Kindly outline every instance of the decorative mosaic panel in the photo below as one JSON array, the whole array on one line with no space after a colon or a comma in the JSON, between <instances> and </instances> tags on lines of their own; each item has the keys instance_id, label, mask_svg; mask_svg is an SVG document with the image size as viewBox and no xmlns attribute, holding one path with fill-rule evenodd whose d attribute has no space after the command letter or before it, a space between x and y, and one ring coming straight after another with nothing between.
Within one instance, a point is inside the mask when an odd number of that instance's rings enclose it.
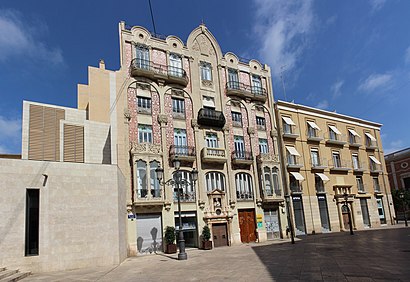
<instances>
[{"instance_id":1,"label":"decorative mosaic panel","mask_svg":"<svg viewBox=\"0 0 410 282\"><path fill-rule=\"evenodd\" d=\"M272 128L271 121L269 113L265 112L266 129L268 138L267 137L268 141L269 151L273 156L274 151L273 142L271 135Z\"/></svg>"},{"instance_id":2,"label":"decorative mosaic panel","mask_svg":"<svg viewBox=\"0 0 410 282\"><path fill-rule=\"evenodd\" d=\"M194 131L191 124L193 116L192 102L191 101L189 98L185 98L185 108L186 124L187 138L188 146L193 146L195 145L194 138Z\"/></svg>"},{"instance_id":3,"label":"decorative mosaic panel","mask_svg":"<svg viewBox=\"0 0 410 282\"><path fill-rule=\"evenodd\" d=\"M249 73L241 72L239 74L239 80L242 84L243 83L247 85L250 85L250 78Z\"/></svg>"},{"instance_id":4,"label":"decorative mosaic panel","mask_svg":"<svg viewBox=\"0 0 410 282\"><path fill-rule=\"evenodd\" d=\"M231 110L231 106L229 105L228 104L225 108L225 116L227 125L230 130L229 133L229 138L227 146L230 150L232 153L234 150L234 134L232 128L232 121Z\"/></svg>"},{"instance_id":5,"label":"decorative mosaic panel","mask_svg":"<svg viewBox=\"0 0 410 282\"><path fill-rule=\"evenodd\" d=\"M155 49L152 49L151 55L151 59L153 63L159 64L162 65L167 66L167 60L166 53L163 51Z\"/></svg>"},{"instance_id":6,"label":"decorative mosaic panel","mask_svg":"<svg viewBox=\"0 0 410 282\"><path fill-rule=\"evenodd\" d=\"M166 131L166 142L167 150L169 150L170 146L173 145L174 139L174 132L173 123L172 104L172 99L171 95L165 95L165 100L164 111L168 118L168 121Z\"/></svg>"},{"instance_id":7,"label":"decorative mosaic panel","mask_svg":"<svg viewBox=\"0 0 410 282\"><path fill-rule=\"evenodd\" d=\"M221 73L220 71L223 88L223 90L226 98L227 95L226 92L226 77L225 68L221 68Z\"/></svg>"},{"instance_id":8,"label":"decorative mosaic panel","mask_svg":"<svg viewBox=\"0 0 410 282\"><path fill-rule=\"evenodd\" d=\"M247 112L245 108L241 108L242 119L243 133L244 140L245 146L245 151L251 151L250 139L249 135L247 131L248 126L249 128L248 120L248 116Z\"/></svg>"},{"instance_id":9,"label":"decorative mosaic panel","mask_svg":"<svg viewBox=\"0 0 410 282\"><path fill-rule=\"evenodd\" d=\"M132 88L128 88L127 94L128 104L128 110L130 114L129 129L129 139L131 143L133 142L137 142L138 138L137 139L138 134L137 117L136 94L136 89Z\"/></svg>"},{"instance_id":10,"label":"decorative mosaic panel","mask_svg":"<svg viewBox=\"0 0 410 282\"><path fill-rule=\"evenodd\" d=\"M160 101L159 94L155 91L151 91L152 114L152 118L153 138L153 143L157 145L161 145L161 130L160 125L158 122L158 116L160 112Z\"/></svg>"},{"instance_id":11,"label":"decorative mosaic panel","mask_svg":"<svg viewBox=\"0 0 410 282\"><path fill-rule=\"evenodd\" d=\"M251 125L249 125L255 129L253 145L253 155L258 156L260 152L259 151L259 141L258 132L256 124L256 116L255 109L253 109L252 108L250 117L251 121Z\"/></svg>"},{"instance_id":12,"label":"decorative mosaic panel","mask_svg":"<svg viewBox=\"0 0 410 282\"><path fill-rule=\"evenodd\" d=\"M132 58L132 45L129 43L125 43L125 61L124 63L126 68L129 68L131 64ZM130 75L130 69L128 72L128 78Z\"/></svg>"}]
</instances>

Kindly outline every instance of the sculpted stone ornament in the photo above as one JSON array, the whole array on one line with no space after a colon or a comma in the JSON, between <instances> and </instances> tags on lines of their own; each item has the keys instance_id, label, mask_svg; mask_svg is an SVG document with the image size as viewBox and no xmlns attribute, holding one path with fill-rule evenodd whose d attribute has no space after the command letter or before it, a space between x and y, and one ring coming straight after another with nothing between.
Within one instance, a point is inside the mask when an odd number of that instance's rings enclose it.
<instances>
[{"instance_id":1,"label":"sculpted stone ornament","mask_svg":"<svg viewBox=\"0 0 410 282\"><path fill-rule=\"evenodd\" d=\"M168 116L165 114L162 114L158 115L158 122L162 125L166 125L168 121Z\"/></svg>"},{"instance_id":2,"label":"sculpted stone ornament","mask_svg":"<svg viewBox=\"0 0 410 282\"><path fill-rule=\"evenodd\" d=\"M213 85L213 81L211 80L202 80L202 85L206 87L212 87Z\"/></svg>"},{"instance_id":3,"label":"sculpted stone ornament","mask_svg":"<svg viewBox=\"0 0 410 282\"><path fill-rule=\"evenodd\" d=\"M255 128L253 127L248 127L248 134L250 135L254 135L255 133Z\"/></svg>"},{"instance_id":4,"label":"sculpted stone ornament","mask_svg":"<svg viewBox=\"0 0 410 282\"><path fill-rule=\"evenodd\" d=\"M131 152L133 155L138 154L146 154L161 155L162 153L161 146L159 145L154 144L150 143L140 143L133 141L135 142L131 142Z\"/></svg>"},{"instance_id":5,"label":"sculpted stone ornament","mask_svg":"<svg viewBox=\"0 0 410 282\"><path fill-rule=\"evenodd\" d=\"M191 119L191 125L194 129L197 128L198 128L198 124L197 119Z\"/></svg>"},{"instance_id":6,"label":"sculpted stone ornament","mask_svg":"<svg viewBox=\"0 0 410 282\"><path fill-rule=\"evenodd\" d=\"M130 113L129 109L125 109L124 112L124 117L126 118L127 122L129 122L131 118L131 111Z\"/></svg>"}]
</instances>

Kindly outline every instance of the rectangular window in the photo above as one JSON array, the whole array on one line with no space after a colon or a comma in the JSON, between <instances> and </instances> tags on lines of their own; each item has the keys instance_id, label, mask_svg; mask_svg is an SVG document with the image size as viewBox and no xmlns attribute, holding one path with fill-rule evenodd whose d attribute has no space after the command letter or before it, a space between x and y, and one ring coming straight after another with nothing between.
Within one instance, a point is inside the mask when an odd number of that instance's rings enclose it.
<instances>
[{"instance_id":1,"label":"rectangular window","mask_svg":"<svg viewBox=\"0 0 410 282\"><path fill-rule=\"evenodd\" d=\"M217 134L213 133L207 133L206 136L206 142L207 148L218 148L218 143Z\"/></svg>"},{"instance_id":2,"label":"rectangular window","mask_svg":"<svg viewBox=\"0 0 410 282\"><path fill-rule=\"evenodd\" d=\"M333 164L335 168L340 168L342 166L339 152L334 151L333 153L332 151Z\"/></svg>"},{"instance_id":3,"label":"rectangular window","mask_svg":"<svg viewBox=\"0 0 410 282\"><path fill-rule=\"evenodd\" d=\"M365 227L370 227L370 222L369 213L368 209L367 200L363 198L361 198L360 201L361 208L363 220L363 223Z\"/></svg>"},{"instance_id":4,"label":"rectangular window","mask_svg":"<svg viewBox=\"0 0 410 282\"><path fill-rule=\"evenodd\" d=\"M182 77L183 75L182 60L180 56L176 54L170 54L169 61L168 74L174 76L178 77Z\"/></svg>"},{"instance_id":5,"label":"rectangular window","mask_svg":"<svg viewBox=\"0 0 410 282\"><path fill-rule=\"evenodd\" d=\"M266 122L264 117L262 117L256 116L256 122L257 128L261 130L265 130L266 128Z\"/></svg>"},{"instance_id":6,"label":"rectangular window","mask_svg":"<svg viewBox=\"0 0 410 282\"><path fill-rule=\"evenodd\" d=\"M374 192L381 192L379 181L378 177L373 177L373 182Z\"/></svg>"},{"instance_id":7,"label":"rectangular window","mask_svg":"<svg viewBox=\"0 0 410 282\"><path fill-rule=\"evenodd\" d=\"M183 155L186 156L189 154L189 150L187 144L187 139L186 130L184 129L175 128L174 131L174 139L175 153L179 155Z\"/></svg>"},{"instance_id":8,"label":"rectangular window","mask_svg":"<svg viewBox=\"0 0 410 282\"><path fill-rule=\"evenodd\" d=\"M228 69L228 83L227 85L229 89L239 89L239 81L238 72L236 70L232 69Z\"/></svg>"},{"instance_id":9,"label":"rectangular window","mask_svg":"<svg viewBox=\"0 0 410 282\"><path fill-rule=\"evenodd\" d=\"M138 137L139 143L152 143L152 127L151 125L147 125L142 124L138 125Z\"/></svg>"},{"instance_id":10,"label":"rectangular window","mask_svg":"<svg viewBox=\"0 0 410 282\"><path fill-rule=\"evenodd\" d=\"M25 234L25 256L38 255L39 253L39 193L39 189L26 189L26 211Z\"/></svg>"},{"instance_id":11,"label":"rectangular window","mask_svg":"<svg viewBox=\"0 0 410 282\"><path fill-rule=\"evenodd\" d=\"M358 192L365 192L365 190L362 177L361 176L357 176L356 179L357 186Z\"/></svg>"},{"instance_id":12,"label":"rectangular window","mask_svg":"<svg viewBox=\"0 0 410 282\"><path fill-rule=\"evenodd\" d=\"M185 104L183 99L172 98L173 115L174 117L178 117L185 118Z\"/></svg>"},{"instance_id":13,"label":"rectangular window","mask_svg":"<svg viewBox=\"0 0 410 282\"><path fill-rule=\"evenodd\" d=\"M245 158L245 149L244 140L242 136L234 136L234 142L235 154L236 158Z\"/></svg>"},{"instance_id":14,"label":"rectangular window","mask_svg":"<svg viewBox=\"0 0 410 282\"><path fill-rule=\"evenodd\" d=\"M212 79L211 64L206 62L201 62L200 66L201 72L201 79L207 81L211 81Z\"/></svg>"},{"instance_id":15,"label":"rectangular window","mask_svg":"<svg viewBox=\"0 0 410 282\"><path fill-rule=\"evenodd\" d=\"M320 166L320 162L318 149L312 148L311 151L311 159L312 165L313 167L317 167Z\"/></svg>"},{"instance_id":16,"label":"rectangular window","mask_svg":"<svg viewBox=\"0 0 410 282\"><path fill-rule=\"evenodd\" d=\"M149 69L150 67L149 49L144 46L136 46L135 50L136 52L135 68L136 67L142 69Z\"/></svg>"},{"instance_id":17,"label":"rectangular window","mask_svg":"<svg viewBox=\"0 0 410 282\"><path fill-rule=\"evenodd\" d=\"M386 221L384 211L382 198L377 198L376 200L377 202L378 212L380 220L381 225L382 224L386 224Z\"/></svg>"},{"instance_id":18,"label":"rectangular window","mask_svg":"<svg viewBox=\"0 0 410 282\"><path fill-rule=\"evenodd\" d=\"M241 113L237 112L233 112L231 113L232 115L232 120L233 126L237 126L241 127L242 125L242 117Z\"/></svg>"},{"instance_id":19,"label":"rectangular window","mask_svg":"<svg viewBox=\"0 0 410 282\"><path fill-rule=\"evenodd\" d=\"M354 154L356 153L352 154L352 159L353 169L355 170L360 169L360 166L358 154Z\"/></svg>"},{"instance_id":20,"label":"rectangular window","mask_svg":"<svg viewBox=\"0 0 410 282\"><path fill-rule=\"evenodd\" d=\"M259 141L259 149L261 154L268 154L268 152L269 152L267 139L264 139L260 138Z\"/></svg>"},{"instance_id":21,"label":"rectangular window","mask_svg":"<svg viewBox=\"0 0 410 282\"><path fill-rule=\"evenodd\" d=\"M151 98L143 97L138 96L137 99L138 112L143 113L151 113Z\"/></svg>"},{"instance_id":22,"label":"rectangular window","mask_svg":"<svg viewBox=\"0 0 410 282\"><path fill-rule=\"evenodd\" d=\"M260 76L254 75L252 75L252 93L258 95L263 95L262 84Z\"/></svg>"}]
</instances>

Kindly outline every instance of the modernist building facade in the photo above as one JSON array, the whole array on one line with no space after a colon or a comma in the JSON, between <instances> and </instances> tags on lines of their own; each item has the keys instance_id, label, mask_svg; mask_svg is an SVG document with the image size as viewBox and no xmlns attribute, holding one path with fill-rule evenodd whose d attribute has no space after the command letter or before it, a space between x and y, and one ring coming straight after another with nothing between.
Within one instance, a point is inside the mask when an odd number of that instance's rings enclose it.
<instances>
[{"instance_id":1,"label":"modernist building facade","mask_svg":"<svg viewBox=\"0 0 410 282\"><path fill-rule=\"evenodd\" d=\"M392 224L394 216L394 209L387 176L380 136L380 124L356 118L288 102L278 101L276 107L282 143L283 163L286 168L286 176L284 180L292 197L293 215L296 234L310 234L334 231L345 231L349 229L348 211L351 210L353 228L359 230L371 227L377 227L384 224Z\"/></svg>"}]
</instances>

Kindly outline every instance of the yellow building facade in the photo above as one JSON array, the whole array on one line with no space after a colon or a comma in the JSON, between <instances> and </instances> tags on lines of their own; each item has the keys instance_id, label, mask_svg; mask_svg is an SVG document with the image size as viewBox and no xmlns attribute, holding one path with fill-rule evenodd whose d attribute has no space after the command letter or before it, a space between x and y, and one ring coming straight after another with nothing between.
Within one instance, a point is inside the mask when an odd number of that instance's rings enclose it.
<instances>
[{"instance_id":1,"label":"yellow building facade","mask_svg":"<svg viewBox=\"0 0 410 282\"><path fill-rule=\"evenodd\" d=\"M380 135L381 124L288 102L276 101L276 112L282 140L282 150L283 164L287 172L283 180L290 194L295 230L297 235L349 230L349 212L352 219L352 228L359 230L393 223L394 210L386 170Z\"/></svg>"}]
</instances>

